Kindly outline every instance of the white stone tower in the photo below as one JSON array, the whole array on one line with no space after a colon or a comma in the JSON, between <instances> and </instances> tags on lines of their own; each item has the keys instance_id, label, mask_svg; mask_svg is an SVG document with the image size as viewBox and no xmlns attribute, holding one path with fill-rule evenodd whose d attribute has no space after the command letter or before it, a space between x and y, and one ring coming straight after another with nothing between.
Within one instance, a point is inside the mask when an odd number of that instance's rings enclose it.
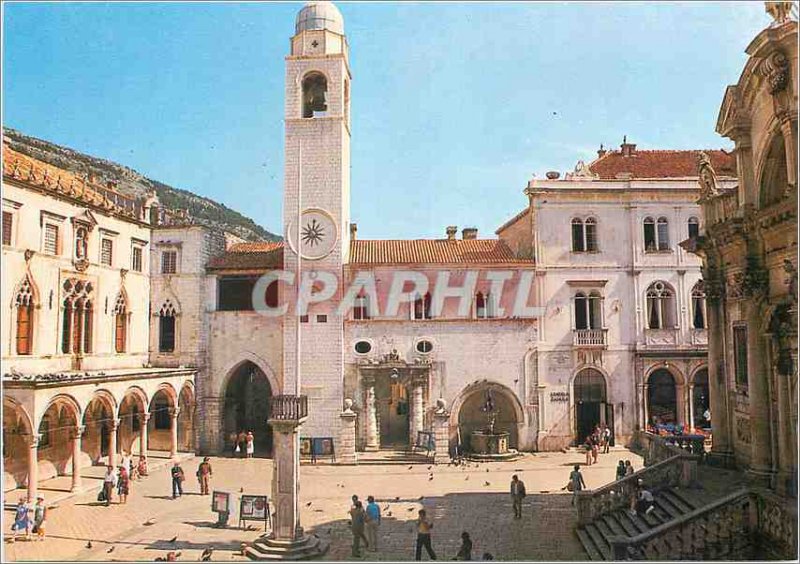
<instances>
[{"instance_id":1,"label":"white stone tower","mask_svg":"<svg viewBox=\"0 0 800 564\"><path fill-rule=\"evenodd\" d=\"M291 40L291 51L286 60L284 230L289 247L284 254L285 270L297 272L297 221L300 210L300 247L302 258L301 271L304 276L326 271L340 279L349 249L350 133L349 113L351 77L342 15L331 2L310 2L298 12L295 34ZM309 306L307 317L300 322L300 350L301 390L296 390L298 318L291 309L284 325L284 393L307 395L309 416L301 431L304 436L333 437L338 440L343 394L343 317L336 315L335 306L343 291L339 288L333 300Z\"/></svg>"}]
</instances>

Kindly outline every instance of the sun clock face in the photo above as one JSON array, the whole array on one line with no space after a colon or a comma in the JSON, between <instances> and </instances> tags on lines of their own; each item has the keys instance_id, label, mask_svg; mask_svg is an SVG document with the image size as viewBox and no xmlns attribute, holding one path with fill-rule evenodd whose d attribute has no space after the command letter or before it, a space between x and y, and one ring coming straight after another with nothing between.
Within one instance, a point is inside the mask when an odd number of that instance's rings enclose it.
<instances>
[{"instance_id":1,"label":"sun clock face","mask_svg":"<svg viewBox=\"0 0 800 564\"><path fill-rule=\"evenodd\" d=\"M332 216L324 210L314 208L310 208L303 211L300 218L299 247L302 258L310 260L318 260L327 256L333 251L338 240L338 227ZM297 220L295 219L288 224L286 238L295 254L298 248L298 237Z\"/></svg>"}]
</instances>

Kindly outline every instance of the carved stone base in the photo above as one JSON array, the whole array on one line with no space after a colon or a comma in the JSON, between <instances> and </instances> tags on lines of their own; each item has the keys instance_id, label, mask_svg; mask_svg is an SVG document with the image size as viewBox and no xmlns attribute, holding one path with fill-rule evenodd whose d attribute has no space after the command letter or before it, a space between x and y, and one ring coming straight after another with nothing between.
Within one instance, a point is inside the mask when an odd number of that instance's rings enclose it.
<instances>
[{"instance_id":1,"label":"carved stone base","mask_svg":"<svg viewBox=\"0 0 800 564\"><path fill-rule=\"evenodd\" d=\"M245 548L245 554L252 560L268 561L272 560L291 561L308 560L318 558L327 553L330 543L314 535L302 535L296 540L291 541L279 540L271 538L271 534L260 537L251 544Z\"/></svg>"}]
</instances>

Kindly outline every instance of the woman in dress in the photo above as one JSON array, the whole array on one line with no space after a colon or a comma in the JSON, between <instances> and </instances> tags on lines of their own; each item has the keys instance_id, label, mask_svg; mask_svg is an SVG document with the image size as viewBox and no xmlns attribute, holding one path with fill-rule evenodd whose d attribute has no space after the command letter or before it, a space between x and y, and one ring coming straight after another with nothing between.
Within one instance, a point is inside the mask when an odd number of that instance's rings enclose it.
<instances>
[{"instance_id":1,"label":"woman in dress","mask_svg":"<svg viewBox=\"0 0 800 564\"><path fill-rule=\"evenodd\" d=\"M125 504L129 493L130 485L130 475L125 465L120 466L117 485L117 493L119 497L120 503Z\"/></svg>"},{"instance_id":2,"label":"woman in dress","mask_svg":"<svg viewBox=\"0 0 800 564\"><path fill-rule=\"evenodd\" d=\"M254 436L251 430L247 432L246 439L246 458L252 458L254 453Z\"/></svg>"},{"instance_id":3,"label":"woman in dress","mask_svg":"<svg viewBox=\"0 0 800 564\"><path fill-rule=\"evenodd\" d=\"M24 497L20 498L15 510L14 524L12 526L12 531L14 535L11 540L11 543L15 541L19 533L25 531L25 538L30 541L31 537L31 522L29 517L30 507Z\"/></svg>"}]
</instances>

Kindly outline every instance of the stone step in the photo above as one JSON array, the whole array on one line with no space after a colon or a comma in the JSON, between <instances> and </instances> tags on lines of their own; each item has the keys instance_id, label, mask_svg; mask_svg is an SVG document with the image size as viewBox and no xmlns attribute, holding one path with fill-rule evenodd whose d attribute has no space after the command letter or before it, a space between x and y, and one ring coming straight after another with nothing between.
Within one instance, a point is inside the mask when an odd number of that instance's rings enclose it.
<instances>
[{"instance_id":1,"label":"stone step","mask_svg":"<svg viewBox=\"0 0 800 564\"><path fill-rule=\"evenodd\" d=\"M610 518L615 520L623 530L626 536L635 536L641 532L638 530L628 517L627 514L627 509L622 511L618 511L609 516Z\"/></svg>"},{"instance_id":2,"label":"stone step","mask_svg":"<svg viewBox=\"0 0 800 564\"><path fill-rule=\"evenodd\" d=\"M584 549L588 555L590 560L595 561L603 561L604 557L597 548L587 532L584 528L580 528L575 531Z\"/></svg>"},{"instance_id":3,"label":"stone step","mask_svg":"<svg viewBox=\"0 0 800 564\"><path fill-rule=\"evenodd\" d=\"M701 505L700 501L695 498L693 498L685 492L678 489L671 489L668 493L669 496L682 504L687 507L687 513L696 509Z\"/></svg>"},{"instance_id":4,"label":"stone step","mask_svg":"<svg viewBox=\"0 0 800 564\"><path fill-rule=\"evenodd\" d=\"M245 548L245 555L252 560L277 561L295 561L306 560L322 556L327 553L330 545L329 541L320 538L315 535L310 535L304 543L292 546L272 545L261 539L257 540Z\"/></svg>"}]
</instances>

